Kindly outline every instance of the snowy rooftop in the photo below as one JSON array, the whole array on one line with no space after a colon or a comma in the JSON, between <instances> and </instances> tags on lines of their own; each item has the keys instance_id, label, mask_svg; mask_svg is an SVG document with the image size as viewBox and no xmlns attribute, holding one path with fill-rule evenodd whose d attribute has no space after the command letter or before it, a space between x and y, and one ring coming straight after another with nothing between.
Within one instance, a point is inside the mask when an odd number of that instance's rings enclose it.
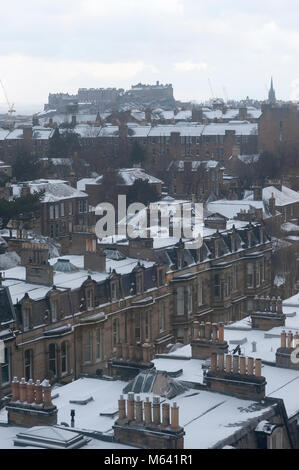
<instances>
[{"instance_id":1,"label":"snowy rooftop","mask_svg":"<svg viewBox=\"0 0 299 470\"><path fill-rule=\"evenodd\" d=\"M226 131L235 131L236 135L257 135L258 129L256 123L250 123L246 121L239 121L241 122L229 123L213 123L205 125L200 125L193 123L177 123L175 126L171 125L158 125L152 128L148 135L151 137L158 136L169 136L173 132L179 132L183 136L219 135L225 135Z\"/></svg>"},{"instance_id":2,"label":"snowy rooftop","mask_svg":"<svg viewBox=\"0 0 299 470\"><path fill-rule=\"evenodd\" d=\"M268 216L268 212L263 201L254 201L250 199L238 200L228 200L222 199L224 200L218 200L211 202L207 203L207 209L211 212L216 212L225 216L232 220L242 210L248 211L253 208L256 209L263 209L264 216Z\"/></svg>"},{"instance_id":3,"label":"snowy rooftop","mask_svg":"<svg viewBox=\"0 0 299 470\"><path fill-rule=\"evenodd\" d=\"M261 415L271 407L248 400L244 400L209 392L192 389L176 397L175 400L180 408L180 423L185 429L185 449L210 448L214 446L220 441L230 436L240 429L246 422ZM119 397L127 382L83 378L64 386L54 388L53 395L56 391L60 395L52 401L58 407L58 423L65 422L70 423L70 410L75 409L75 430L85 429L98 431L112 435L112 427L115 421ZM15 427L3 429L10 431L5 434L0 426L0 440L2 448L6 448L11 445L11 440L20 429ZM82 399L88 395L94 399L84 406L69 403L70 400ZM111 442L97 441L93 440L91 444L95 449L100 447L108 449L112 448ZM0 416L1 421L6 421L6 412L1 409ZM173 403L168 400L161 398L163 402ZM141 399L145 398L145 394L141 394ZM118 448L124 447L113 444ZM150 394L146 394L147 396L154 397Z\"/></svg>"},{"instance_id":4,"label":"snowy rooftop","mask_svg":"<svg viewBox=\"0 0 299 470\"><path fill-rule=\"evenodd\" d=\"M270 186L263 189L263 200L269 200L273 192L275 199L275 205L278 206L282 206L295 203L299 203L299 192L297 192L283 185L282 186L282 190L280 191L275 187L274 186Z\"/></svg>"},{"instance_id":5,"label":"snowy rooftop","mask_svg":"<svg viewBox=\"0 0 299 470\"><path fill-rule=\"evenodd\" d=\"M147 173L141 168L123 168L118 170L117 175L117 184L124 185L128 186L133 185L136 180L140 180L147 181L151 184L163 184L163 181ZM101 184L102 180L102 175L95 178L83 178L77 182L77 186L78 190L84 191L87 184L92 185Z\"/></svg>"},{"instance_id":6,"label":"snowy rooftop","mask_svg":"<svg viewBox=\"0 0 299 470\"><path fill-rule=\"evenodd\" d=\"M232 436L255 418L263 420L264 414L271 410L272 405L266 402L257 402L250 400L243 400L229 396L194 388L193 384L203 384L203 360L191 359L191 345L186 345L169 354L154 360L154 365L158 371L178 372L182 368L182 374L175 380L181 380L189 383L189 390L175 397L180 410L180 424L185 428L185 449L210 448L219 446L222 441ZM113 423L117 417L117 406L118 399L127 383L117 380L107 380L88 378L81 378L67 385L54 387L52 395L59 395L52 400L58 409L58 424L65 422L69 423L71 409L75 409L75 430L95 430L111 436ZM280 328L275 328L269 332L253 331L247 318L225 328L225 337L229 342L229 349L234 348L240 341L243 354L259 357L266 361L271 362L271 355L279 345ZM267 379L266 392L267 397L283 398L289 418L295 415L299 412L298 392L299 376L299 371L274 367L263 362L262 373ZM287 328L297 328L299 324L299 293L283 302L283 310L287 315ZM14 436L22 429L17 427L0 427L0 448L11 448ZM128 447L113 443L92 439L87 448L119 449ZM84 406L69 402L75 400L82 400L90 397L93 399ZM0 412L0 422L6 422L8 416L4 408ZM250 348L252 340L256 342L257 353L253 353ZM147 395L153 400L153 394L140 394L142 401ZM162 396L161 402L173 403Z\"/></svg>"},{"instance_id":7,"label":"snowy rooftop","mask_svg":"<svg viewBox=\"0 0 299 470\"><path fill-rule=\"evenodd\" d=\"M61 200L73 198L79 198L87 197L87 194L72 187L67 181L51 179L47 180L43 179L22 183L12 184L13 196L18 197L21 195L21 190L24 185L29 185L31 194L44 190L43 202L55 202Z\"/></svg>"},{"instance_id":8,"label":"snowy rooftop","mask_svg":"<svg viewBox=\"0 0 299 470\"><path fill-rule=\"evenodd\" d=\"M84 257L79 255L69 255L56 258L49 259L50 264L53 265L60 259L67 259L79 269L74 272L58 272L54 271L54 279L53 284L59 289L75 289L81 287L82 283L87 280L88 276L97 282L105 281L110 274L110 270L115 269L117 273L122 274L130 273L138 265L138 259L128 258L120 260L114 260L107 258L106 263L106 272L94 272L90 270L84 270ZM43 286L26 282L26 268L22 266L17 266L3 271L4 278L3 285L8 287L14 304L21 300L24 296L26 292L31 299L37 300L43 298L53 287ZM155 263L147 261L141 261L145 267L151 267Z\"/></svg>"}]
</instances>

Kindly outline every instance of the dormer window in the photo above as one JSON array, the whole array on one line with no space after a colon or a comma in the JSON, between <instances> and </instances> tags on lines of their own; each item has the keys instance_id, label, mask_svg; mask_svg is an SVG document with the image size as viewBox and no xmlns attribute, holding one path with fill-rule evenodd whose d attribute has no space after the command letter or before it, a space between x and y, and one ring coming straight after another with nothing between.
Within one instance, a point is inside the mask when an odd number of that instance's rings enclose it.
<instances>
[{"instance_id":1,"label":"dormer window","mask_svg":"<svg viewBox=\"0 0 299 470\"><path fill-rule=\"evenodd\" d=\"M94 289L92 288L88 288L90 289L87 289L86 293L87 309L91 309L94 308Z\"/></svg>"},{"instance_id":2,"label":"dormer window","mask_svg":"<svg viewBox=\"0 0 299 470\"><path fill-rule=\"evenodd\" d=\"M252 234L249 230L248 232L248 246L249 248L252 247Z\"/></svg>"},{"instance_id":3,"label":"dormer window","mask_svg":"<svg viewBox=\"0 0 299 470\"><path fill-rule=\"evenodd\" d=\"M231 248L232 252L235 252L236 250L236 240L235 236L232 235L231 238Z\"/></svg>"},{"instance_id":4,"label":"dormer window","mask_svg":"<svg viewBox=\"0 0 299 470\"><path fill-rule=\"evenodd\" d=\"M24 331L28 330L30 327L30 322L31 310L29 306L25 306L24 308L23 306L23 327Z\"/></svg>"},{"instance_id":5,"label":"dormer window","mask_svg":"<svg viewBox=\"0 0 299 470\"><path fill-rule=\"evenodd\" d=\"M143 281L142 277L143 277L141 273L136 276L136 294L141 294L143 291Z\"/></svg>"},{"instance_id":6,"label":"dormer window","mask_svg":"<svg viewBox=\"0 0 299 470\"><path fill-rule=\"evenodd\" d=\"M51 318L52 322L56 322L57 321L58 309L58 301L56 300L52 300L51 305Z\"/></svg>"},{"instance_id":7,"label":"dormer window","mask_svg":"<svg viewBox=\"0 0 299 470\"><path fill-rule=\"evenodd\" d=\"M111 297L112 301L118 300L117 299L117 285L116 281L115 281L111 283Z\"/></svg>"}]
</instances>

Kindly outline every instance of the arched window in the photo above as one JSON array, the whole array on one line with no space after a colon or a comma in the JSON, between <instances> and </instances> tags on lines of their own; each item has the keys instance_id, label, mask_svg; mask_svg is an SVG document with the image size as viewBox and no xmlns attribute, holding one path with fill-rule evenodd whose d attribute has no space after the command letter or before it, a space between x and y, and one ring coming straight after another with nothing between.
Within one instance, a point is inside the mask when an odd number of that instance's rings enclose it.
<instances>
[{"instance_id":1,"label":"arched window","mask_svg":"<svg viewBox=\"0 0 299 470\"><path fill-rule=\"evenodd\" d=\"M61 347L61 372L62 374L66 374L68 371L68 347L67 342L62 342Z\"/></svg>"},{"instance_id":2,"label":"arched window","mask_svg":"<svg viewBox=\"0 0 299 470\"><path fill-rule=\"evenodd\" d=\"M57 349L56 344L53 343L49 345L49 371L55 376L57 376Z\"/></svg>"}]
</instances>

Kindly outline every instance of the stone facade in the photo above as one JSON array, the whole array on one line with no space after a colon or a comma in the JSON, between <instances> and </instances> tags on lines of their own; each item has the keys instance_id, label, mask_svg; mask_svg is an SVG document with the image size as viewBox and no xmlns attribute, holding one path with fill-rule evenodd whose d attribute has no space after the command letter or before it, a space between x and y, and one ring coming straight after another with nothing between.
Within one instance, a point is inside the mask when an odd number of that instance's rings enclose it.
<instances>
[{"instance_id":1,"label":"stone facade","mask_svg":"<svg viewBox=\"0 0 299 470\"><path fill-rule=\"evenodd\" d=\"M140 261L131 272L118 274L117 269L107 273L103 250L104 246L93 247L93 236L88 237L84 248L84 237L78 237L76 251L81 245L82 263L93 256L95 273L86 271L78 286L69 289L58 286L36 287L46 293L34 298L27 294L15 303L15 317L10 320L14 332L4 336L7 357L4 378L0 384L1 394L8 393L7 375L36 379L45 377L51 380L66 383L82 374L98 374L111 372L111 364L117 365L121 361L126 361L132 366L142 367L149 365L155 354L165 352L167 344L177 342L190 343L194 321L217 322L235 321L247 316L254 307L254 295L268 295L271 285L271 244L260 224L243 228L240 232L235 229L217 234L205 240L200 250L189 250L182 241L164 249L142 248L144 242L149 243L148 239L142 240L134 250ZM66 272L79 279L83 272L64 257L53 266L54 273ZM129 245L110 245L110 251L124 249L123 257L128 255ZM145 268L142 264L142 255L146 260L151 250L152 266ZM1 283L11 285L8 270L7 278ZM103 280L98 281L93 280L100 272ZM35 284L30 284L30 291L34 288ZM37 260L37 254L31 254Z\"/></svg>"}]
</instances>

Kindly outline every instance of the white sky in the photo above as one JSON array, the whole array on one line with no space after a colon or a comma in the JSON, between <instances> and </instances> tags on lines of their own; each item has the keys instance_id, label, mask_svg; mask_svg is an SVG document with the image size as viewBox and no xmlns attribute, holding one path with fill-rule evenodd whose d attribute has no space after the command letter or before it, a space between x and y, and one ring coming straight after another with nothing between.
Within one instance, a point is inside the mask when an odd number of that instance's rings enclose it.
<instances>
[{"instance_id":1,"label":"white sky","mask_svg":"<svg viewBox=\"0 0 299 470\"><path fill-rule=\"evenodd\" d=\"M120 87L126 89L140 81L148 83L160 82L174 84L175 98L201 100L210 98L209 77L215 96L234 98L244 98L248 95L253 98L262 99L266 97L271 75L273 75L277 97L283 99L299 99L299 30L298 26L299 8L298 0L167 0L25 0L12 0L1 3L0 54L0 77L4 83L10 100L18 112L28 106L40 108L47 100L48 93L61 91L75 93L79 87ZM0 88L0 109L6 109L4 96Z\"/></svg>"}]
</instances>

